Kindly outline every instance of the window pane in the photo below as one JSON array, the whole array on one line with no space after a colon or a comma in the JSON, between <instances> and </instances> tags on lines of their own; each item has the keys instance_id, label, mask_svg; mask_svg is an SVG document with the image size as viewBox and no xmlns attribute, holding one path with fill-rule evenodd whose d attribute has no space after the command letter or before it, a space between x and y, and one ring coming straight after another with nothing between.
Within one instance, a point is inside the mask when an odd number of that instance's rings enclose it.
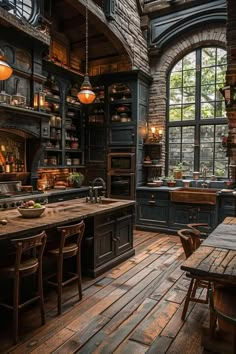
<instances>
[{"instance_id":1,"label":"window pane","mask_svg":"<svg viewBox=\"0 0 236 354\"><path fill-rule=\"evenodd\" d=\"M215 85L203 85L201 88L201 101L204 102L214 101L215 99Z\"/></svg>"},{"instance_id":2,"label":"window pane","mask_svg":"<svg viewBox=\"0 0 236 354\"><path fill-rule=\"evenodd\" d=\"M200 135L201 144L203 142L209 142L209 141L213 142L214 140L214 126L212 125L203 125L205 126L201 126Z\"/></svg>"},{"instance_id":3,"label":"window pane","mask_svg":"<svg viewBox=\"0 0 236 354\"><path fill-rule=\"evenodd\" d=\"M224 49L218 48L217 49L217 64L219 65L228 63L227 62L227 53Z\"/></svg>"},{"instance_id":4,"label":"window pane","mask_svg":"<svg viewBox=\"0 0 236 354\"><path fill-rule=\"evenodd\" d=\"M176 121L181 121L181 106L170 106L169 113L169 119L171 122Z\"/></svg>"},{"instance_id":5,"label":"window pane","mask_svg":"<svg viewBox=\"0 0 236 354\"><path fill-rule=\"evenodd\" d=\"M209 103L205 103L201 105L201 118L204 119L210 118L214 118L214 104Z\"/></svg>"},{"instance_id":6,"label":"window pane","mask_svg":"<svg viewBox=\"0 0 236 354\"><path fill-rule=\"evenodd\" d=\"M226 118L225 102L223 101L217 101L216 104L216 118Z\"/></svg>"},{"instance_id":7,"label":"window pane","mask_svg":"<svg viewBox=\"0 0 236 354\"><path fill-rule=\"evenodd\" d=\"M178 104L182 103L182 89L170 89L170 104Z\"/></svg>"},{"instance_id":8,"label":"window pane","mask_svg":"<svg viewBox=\"0 0 236 354\"><path fill-rule=\"evenodd\" d=\"M184 87L183 90L183 103L194 103L195 101L195 87Z\"/></svg>"},{"instance_id":9,"label":"window pane","mask_svg":"<svg viewBox=\"0 0 236 354\"><path fill-rule=\"evenodd\" d=\"M202 51L202 67L213 66L216 64L216 48L203 48Z\"/></svg>"},{"instance_id":10,"label":"window pane","mask_svg":"<svg viewBox=\"0 0 236 354\"><path fill-rule=\"evenodd\" d=\"M172 72L178 71L182 71L182 63L183 63L181 59L177 64L173 67Z\"/></svg>"},{"instance_id":11,"label":"window pane","mask_svg":"<svg viewBox=\"0 0 236 354\"><path fill-rule=\"evenodd\" d=\"M196 52L194 52L196 51L192 52L187 55L183 58L183 70L194 69L195 69L196 65Z\"/></svg>"},{"instance_id":12,"label":"window pane","mask_svg":"<svg viewBox=\"0 0 236 354\"><path fill-rule=\"evenodd\" d=\"M195 86L196 76L196 71L194 70L187 70L183 72L183 86L186 87L191 86Z\"/></svg>"},{"instance_id":13,"label":"window pane","mask_svg":"<svg viewBox=\"0 0 236 354\"><path fill-rule=\"evenodd\" d=\"M203 68L202 70L201 77L201 81L202 85L207 84L214 84L215 82L215 67L212 67L208 68Z\"/></svg>"},{"instance_id":14,"label":"window pane","mask_svg":"<svg viewBox=\"0 0 236 354\"><path fill-rule=\"evenodd\" d=\"M170 78L170 88L178 88L182 87L182 72L172 72Z\"/></svg>"},{"instance_id":15,"label":"window pane","mask_svg":"<svg viewBox=\"0 0 236 354\"><path fill-rule=\"evenodd\" d=\"M194 104L190 105L191 104L187 105L184 105L183 108L183 120L195 120L195 106Z\"/></svg>"},{"instance_id":16,"label":"window pane","mask_svg":"<svg viewBox=\"0 0 236 354\"><path fill-rule=\"evenodd\" d=\"M171 143L180 142L181 140L181 128L179 127L173 127L175 128L170 128L169 131L169 142Z\"/></svg>"},{"instance_id":17,"label":"window pane","mask_svg":"<svg viewBox=\"0 0 236 354\"><path fill-rule=\"evenodd\" d=\"M218 66L217 69L217 77L216 79L217 83L224 83L225 81L226 66Z\"/></svg>"}]
</instances>

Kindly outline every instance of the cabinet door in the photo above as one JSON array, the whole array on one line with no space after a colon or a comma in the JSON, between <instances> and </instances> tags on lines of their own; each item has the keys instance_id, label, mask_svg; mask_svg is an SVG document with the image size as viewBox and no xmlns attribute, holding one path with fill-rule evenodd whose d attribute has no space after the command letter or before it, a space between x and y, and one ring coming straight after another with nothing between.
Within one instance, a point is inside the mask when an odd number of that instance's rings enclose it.
<instances>
[{"instance_id":1,"label":"cabinet door","mask_svg":"<svg viewBox=\"0 0 236 354\"><path fill-rule=\"evenodd\" d=\"M125 126L121 124L116 125L118 126L113 126L110 128L109 145L117 146L128 145L134 145L135 143L135 127L133 126Z\"/></svg>"},{"instance_id":2,"label":"cabinet door","mask_svg":"<svg viewBox=\"0 0 236 354\"><path fill-rule=\"evenodd\" d=\"M174 228L178 229L186 227L187 224L195 221L194 218L194 210L192 206L190 205L182 204L172 203L170 211L170 226Z\"/></svg>"},{"instance_id":3,"label":"cabinet door","mask_svg":"<svg viewBox=\"0 0 236 354\"><path fill-rule=\"evenodd\" d=\"M116 238L117 242L116 243L116 255L119 255L132 248L133 241L132 232L133 224L132 219L133 221L132 215L128 215L118 218L117 217Z\"/></svg>"},{"instance_id":4,"label":"cabinet door","mask_svg":"<svg viewBox=\"0 0 236 354\"><path fill-rule=\"evenodd\" d=\"M103 264L114 258L115 256L116 241L115 234L115 221L111 221L111 222L104 225L96 229L94 237L95 237L95 260L96 266Z\"/></svg>"},{"instance_id":5,"label":"cabinet door","mask_svg":"<svg viewBox=\"0 0 236 354\"><path fill-rule=\"evenodd\" d=\"M158 226L162 225L168 226L169 205L168 201L154 200L150 198L151 199L138 199L137 202L137 218L136 222L137 224L148 225L158 225Z\"/></svg>"},{"instance_id":6,"label":"cabinet door","mask_svg":"<svg viewBox=\"0 0 236 354\"><path fill-rule=\"evenodd\" d=\"M218 223L220 223L228 216L235 216L235 204L236 202L235 197L230 197L220 196L218 200L219 204L218 215Z\"/></svg>"},{"instance_id":7,"label":"cabinet door","mask_svg":"<svg viewBox=\"0 0 236 354\"><path fill-rule=\"evenodd\" d=\"M197 223L207 223L212 230L216 225L216 212L215 207L198 206L200 207L196 207L196 212L194 217Z\"/></svg>"}]
</instances>

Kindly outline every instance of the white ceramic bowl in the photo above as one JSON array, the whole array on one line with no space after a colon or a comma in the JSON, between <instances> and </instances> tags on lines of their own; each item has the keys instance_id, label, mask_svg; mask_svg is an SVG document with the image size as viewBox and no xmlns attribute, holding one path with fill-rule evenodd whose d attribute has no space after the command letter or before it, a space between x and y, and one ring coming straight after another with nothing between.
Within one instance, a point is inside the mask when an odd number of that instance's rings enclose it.
<instances>
[{"instance_id":1,"label":"white ceramic bowl","mask_svg":"<svg viewBox=\"0 0 236 354\"><path fill-rule=\"evenodd\" d=\"M44 212L46 208L45 207L45 206L40 207L42 208L25 208L19 207L17 208L20 214L25 218L36 218L41 216Z\"/></svg>"}]
</instances>

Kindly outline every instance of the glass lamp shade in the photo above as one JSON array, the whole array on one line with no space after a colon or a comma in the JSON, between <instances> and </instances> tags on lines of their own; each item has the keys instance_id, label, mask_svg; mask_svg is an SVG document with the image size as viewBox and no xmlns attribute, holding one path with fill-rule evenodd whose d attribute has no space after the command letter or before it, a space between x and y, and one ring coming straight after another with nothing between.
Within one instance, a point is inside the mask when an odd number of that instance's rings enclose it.
<instances>
[{"instance_id":1,"label":"glass lamp shade","mask_svg":"<svg viewBox=\"0 0 236 354\"><path fill-rule=\"evenodd\" d=\"M13 70L5 61L0 58L0 80L6 80L12 75L13 71Z\"/></svg>"},{"instance_id":2,"label":"glass lamp shade","mask_svg":"<svg viewBox=\"0 0 236 354\"><path fill-rule=\"evenodd\" d=\"M94 102L95 98L96 97L94 92L92 90L91 83L90 85L89 77L86 75L85 74L84 80L82 84L79 92L77 96L80 102L84 104L90 104Z\"/></svg>"}]
</instances>

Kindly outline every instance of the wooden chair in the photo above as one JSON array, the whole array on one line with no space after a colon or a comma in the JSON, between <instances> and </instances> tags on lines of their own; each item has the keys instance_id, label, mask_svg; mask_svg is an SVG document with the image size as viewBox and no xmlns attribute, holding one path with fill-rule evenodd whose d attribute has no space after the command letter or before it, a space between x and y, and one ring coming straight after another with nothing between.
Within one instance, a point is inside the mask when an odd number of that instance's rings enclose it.
<instances>
[{"instance_id":1,"label":"wooden chair","mask_svg":"<svg viewBox=\"0 0 236 354\"><path fill-rule=\"evenodd\" d=\"M62 288L66 285L76 280L78 281L79 299L83 298L82 297L81 270L81 242L84 234L85 226L84 220L79 223L73 225L58 227L57 229L60 233L60 241L58 246L48 251L49 256L55 258L57 262L57 267L56 280L50 280L50 278L55 277L55 274L50 275L48 278L48 283L56 287L57 287L58 297L58 314L61 314L62 310ZM76 273L69 272L69 279L63 280L66 274L63 268L64 260L72 257L76 257ZM71 241L72 238L76 238L76 240Z\"/></svg>"},{"instance_id":2,"label":"wooden chair","mask_svg":"<svg viewBox=\"0 0 236 354\"><path fill-rule=\"evenodd\" d=\"M230 344L230 352L236 354L236 287L224 286L220 286L210 290L210 336L214 337L216 333L216 330L218 330L218 338L220 335L220 339Z\"/></svg>"},{"instance_id":3,"label":"wooden chair","mask_svg":"<svg viewBox=\"0 0 236 354\"><path fill-rule=\"evenodd\" d=\"M209 225L206 223L189 223L191 224L187 224L187 228L191 229L197 233L197 235L200 231L200 235L201 239L203 239L207 238L208 235L210 231Z\"/></svg>"},{"instance_id":4,"label":"wooden chair","mask_svg":"<svg viewBox=\"0 0 236 354\"><path fill-rule=\"evenodd\" d=\"M187 277L191 278L190 284L187 293L182 314L181 319L185 320L186 315L188 307L190 301L207 304L208 302L208 295L209 291L210 283L206 281L203 281L197 277L195 277L191 274L190 273L186 273ZM177 232L180 238L185 254L186 258L190 257L194 252L200 245L201 244L200 233L198 230L197 234L194 230L190 229L182 229ZM198 288L207 288L207 292L206 297L205 299L201 299L196 296L196 292Z\"/></svg>"},{"instance_id":5,"label":"wooden chair","mask_svg":"<svg viewBox=\"0 0 236 354\"><path fill-rule=\"evenodd\" d=\"M0 276L7 278L13 279L14 283L13 301L12 305L5 302L0 302L0 304L6 308L13 310L13 335L14 343L17 343L18 337L19 310L37 300L40 300L41 320L43 325L45 322L45 317L44 302L43 291L42 268L42 258L46 242L47 236L44 230L40 234L30 237L15 239L11 241L16 248L15 260L14 260L13 264L10 264L0 269ZM26 301L20 304L20 282L21 278L29 276L36 273L38 277L37 286L37 294L33 297Z\"/></svg>"}]
</instances>

